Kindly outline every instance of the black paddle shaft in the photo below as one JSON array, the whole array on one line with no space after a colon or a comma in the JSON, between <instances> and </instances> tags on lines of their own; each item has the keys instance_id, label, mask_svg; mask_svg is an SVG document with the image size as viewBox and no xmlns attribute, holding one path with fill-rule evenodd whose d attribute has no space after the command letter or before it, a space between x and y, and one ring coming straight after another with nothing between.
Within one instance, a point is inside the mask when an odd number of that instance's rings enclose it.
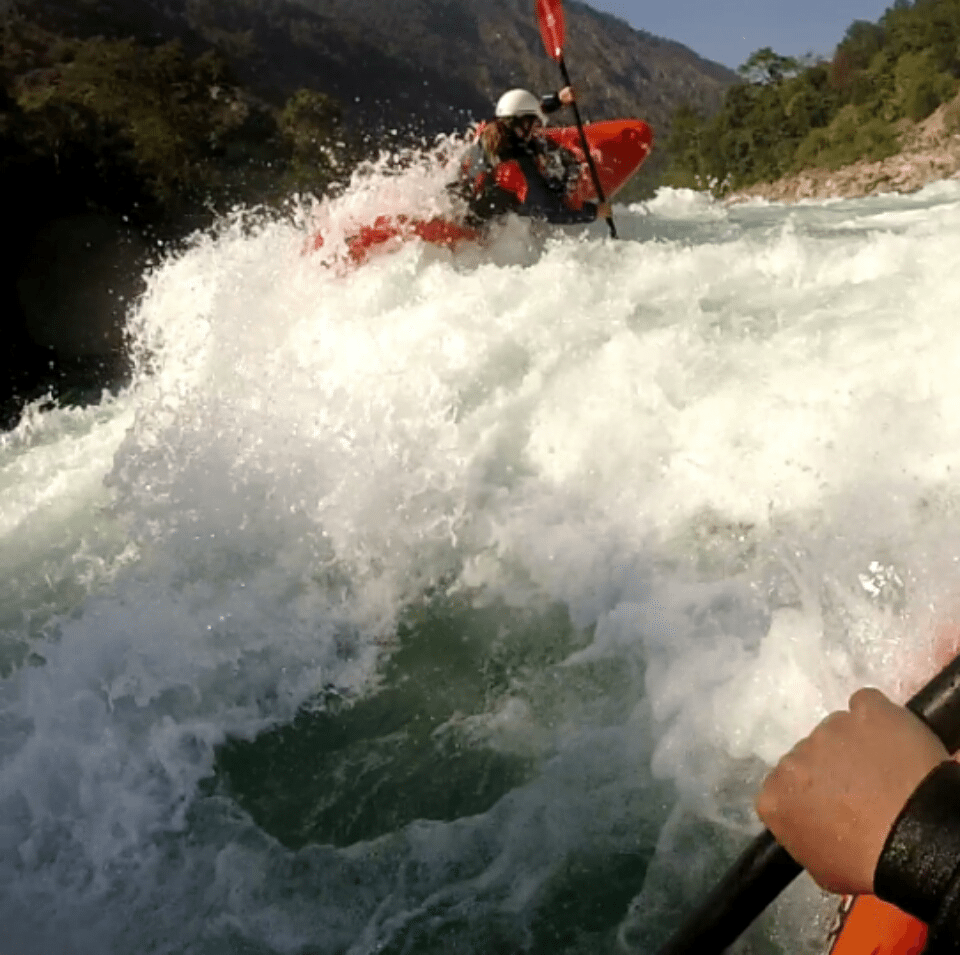
<instances>
[{"instance_id":1,"label":"black paddle shaft","mask_svg":"<svg viewBox=\"0 0 960 955\"><path fill-rule=\"evenodd\" d=\"M745 850L689 920L660 951L659 955L718 955L730 946L765 909L802 871L802 867L778 844L769 830L765 830ZM906 706L928 725L952 754L960 748L960 655L909 700Z\"/></svg>"},{"instance_id":2,"label":"black paddle shaft","mask_svg":"<svg viewBox=\"0 0 960 955\"><path fill-rule=\"evenodd\" d=\"M583 124L577 104L574 99L572 106L582 145L597 197L600 202L605 202L606 198L599 178L584 130ZM561 54L558 62L564 84L569 87L572 85L564 59ZM612 217L607 217L606 221L612 238L617 239L617 231Z\"/></svg>"}]
</instances>

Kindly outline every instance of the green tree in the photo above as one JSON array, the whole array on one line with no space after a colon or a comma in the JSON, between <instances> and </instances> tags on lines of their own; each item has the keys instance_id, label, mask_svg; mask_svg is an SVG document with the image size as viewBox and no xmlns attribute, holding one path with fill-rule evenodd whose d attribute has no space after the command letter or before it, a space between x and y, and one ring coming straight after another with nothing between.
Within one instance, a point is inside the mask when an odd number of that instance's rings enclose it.
<instances>
[{"instance_id":1,"label":"green tree","mask_svg":"<svg viewBox=\"0 0 960 955\"><path fill-rule=\"evenodd\" d=\"M736 71L750 83L778 84L788 77L796 74L800 67L799 61L795 58L779 55L768 46L755 51Z\"/></svg>"},{"instance_id":2,"label":"green tree","mask_svg":"<svg viewBox=\"0 0 960 955\"><path fill-rule=\"evenodd\" d=\"M881 25L862 20L856 20L848 28L836 51L836 55L844 59L852 70L861 70L867 68L876 53L883 47L885 39L885 32Z\"/></svg>"},{"instance_id":3,"label":"green tree","mask_svg":"<svg viewBox=\"0 0 960 955\"><path fill-rule=\"evenodd\" d=\"M664 177L664 184L676 187L702 189L707 187L706 125L704 116L686 101L678 109L674 115L670 135L664 148L671 157L671 163Z\"/></svg>"},{"instance_id":4,"label":"green tree","mask_svg":"<svg viewBox=\"0 0 960 955\"><path fill-rule=\"evenodd\" d=\"M898 58L894 71L894 78L899 112L914 121L919 121L930 115L942 101L950 97L955 91L955 80L949 75L938 70L938 58L935 52L930 50L922 52L905 52Z\"/></svg>"},{"instance_id":5,"label":"green tree","mask_svg":"<svg viewBox=\"0 0 960 955\"><path fill-rule=\"evenodd\" d=\"M297 188L322 188L334 178L343 158L345 147L342 128L343 120L342 108L330 97L316 90L300 89L290 97L280 114L279 127L292 152L289 182Z\"/></svg>"},{"instance_id":6,"label":"green tree","mask_svg":"<svg viewBox=\"0 0 960 955\"><path fill-rule=\"evenodd\" d=\"M29 137L38 152L50 151L57 161L72 156L87 155L92 171L107 184L114 180L139 183L145 194L165 203L180 191L208 184L203 161L210 154L211 134L232 122L230 116L218 115L209 92L223 76L223 64L214 56L204 56L191 63L176 42L145 49L132 40L115 41L98 38L87 41L67 41L54 50L58 61L19 85L17 103L29 121Z\"/></svg>"},{"instance_id":7,"label":"green tree","mask_svg":"<svg viewBox=\"0 0 960 955\"><path fill-rule=\"evenodd\" d=\"M746 82L728 90L716 118L696 124L690 117L680 117L674 172L735 188L770 179L813 165L835 167L861 159L876 160L897 151L904 121L920 122L941 104L955 98L960 80L960 0L897 0L875 25L858 19L849 25L830 63L804 62L779 55L769 47L756 51L739 70ZM960 107L952 110L950 122L960 113Z\"/></svg>"}]
</instances>

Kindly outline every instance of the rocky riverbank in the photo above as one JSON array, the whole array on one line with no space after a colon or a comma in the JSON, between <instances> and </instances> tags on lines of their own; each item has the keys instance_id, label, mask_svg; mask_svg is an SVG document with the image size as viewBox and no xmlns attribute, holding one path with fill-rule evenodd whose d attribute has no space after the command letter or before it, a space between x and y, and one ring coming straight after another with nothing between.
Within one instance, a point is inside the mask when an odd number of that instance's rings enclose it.
<instances>
[{"instance_id":1,"label":"rocky riverbank","mask_svg":"<svg viewBox=\"0 0 960 955\"><path fill-rule=\"evenodd\" d=\"M809 169L770 183L760 183L732 194L726 198L729 204L759 198L780 202L793 202L805 199L854 198L889 193L907 193L916 191L933 182L960 177L960 96L952 101L941 106L923 122L905 127L901 135L901 152L880 161L862 161L837 169Z\"/></svg>"}]
</instances>

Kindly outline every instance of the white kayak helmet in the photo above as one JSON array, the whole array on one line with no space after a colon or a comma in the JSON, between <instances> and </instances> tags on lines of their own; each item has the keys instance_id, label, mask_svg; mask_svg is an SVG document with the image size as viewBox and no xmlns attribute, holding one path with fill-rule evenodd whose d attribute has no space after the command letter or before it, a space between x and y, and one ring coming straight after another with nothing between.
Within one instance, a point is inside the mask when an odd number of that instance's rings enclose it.
<instances>
[{"instance_id":1,"label":"white kayak helmet","mask_svg":"<svg viewBox=\"0 0 960 955\"><path fill-rule=\"evenodd\" d=\"M504 93L497 102L495 112L496 118L515 118L525 116L535 116L542 124L546 125L546 119L538 99L529 91L522 89L513 89Z\"/></svg>"}]
</instances>

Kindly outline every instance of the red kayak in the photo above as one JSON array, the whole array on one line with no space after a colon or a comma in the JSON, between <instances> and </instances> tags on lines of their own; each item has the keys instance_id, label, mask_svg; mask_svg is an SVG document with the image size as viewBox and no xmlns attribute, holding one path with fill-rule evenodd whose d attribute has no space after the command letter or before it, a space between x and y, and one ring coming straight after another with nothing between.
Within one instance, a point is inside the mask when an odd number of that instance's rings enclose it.
<instances>
[{"instance_id":1,"label":"red kayak","mask_svg":"<svg viewBox=\"0 0 960 955\"><path fill-rule=\"evenodd\" d=\"M637 171L652 149L653 132L650 126L639 120L612 120L585 125L584 129L596 170L606 199L612 199ZM596 201L597 197L576 127L550 128L545 129L545 136L572 152L583 165L580 179L570 200L572 207L579 208L587 201Z\"/></svg>"},{"instance_id":2,"label":"red kayak","mask_svg":"<svg viewBox=\"0 0 960 955\"><path fill-rule=\"evenodd\" d=\"M606 198L611 199L629 180L647 157L652 147L653 131L644 121L632 119L600 122L586 125L584 129L596 170ZM412 239L417 239L437 245L453 248L464 242L475 242L481 237L480 231L455 221L438 217L424 220L402 215L381 215L371 224L364 225L346 239L347 253L353 263L360 264L379 251L389 251ZM576 127L549 127L543 132L548 138L572 152L582 164L581 176L567 200L572 208L581 208L584 202L597 200L596 194ZM317 233L309 243L308 251L316 251L324 245L323 235Z\"/></svg>"},{"instance_id":3,"label":"red kayak","mask_svg":"<svg viewBox=\"0 0 960 955\"><path fill-rule=\"evenodd\" d=\"M872 896L861 896L854 899L845 899L837 926L830 939L829 955L920 955L926 943L927 928L923 923L903 912L899 909Z\"/></svg>"},{"instance_id":4,"label":"red kayak","mask_svg":"<svg viewBox=\"0 0 960 955\"><path fill-rule=\"evenodd\" d=\"M453 247L464 241L476 241L480 236L480 231L452 221L439 218L421 220L402 215L395 216L381 215L376 218L372 224L361 226L357 232L347 237L346 241L348 256L356 264L362 263L376 250L385 251L411 239L418 239L438 245ZM324 244L323 236L319 233L312 238L309 250L318 251Z\"/></svg>"}]
</instances>

